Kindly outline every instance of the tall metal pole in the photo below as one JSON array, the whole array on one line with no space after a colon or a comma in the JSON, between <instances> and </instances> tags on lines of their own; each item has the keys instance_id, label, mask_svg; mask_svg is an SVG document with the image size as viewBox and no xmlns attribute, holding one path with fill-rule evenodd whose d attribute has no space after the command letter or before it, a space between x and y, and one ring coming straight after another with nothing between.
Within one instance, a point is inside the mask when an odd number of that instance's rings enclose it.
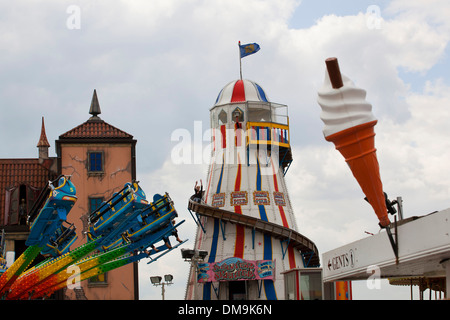
<instances>
[{"instance_id":1,"label":"tall metal pole","mask_svg":"<svg viewBox=\"0 0 450 320\"><path fill-rule=\"evenodd\" d=\"M242 65L241 60L243 59L241 59L240 44L240 40L238 43L239 55L240 71L240 80L242 80Z\"/></svg>"}]
</instances>

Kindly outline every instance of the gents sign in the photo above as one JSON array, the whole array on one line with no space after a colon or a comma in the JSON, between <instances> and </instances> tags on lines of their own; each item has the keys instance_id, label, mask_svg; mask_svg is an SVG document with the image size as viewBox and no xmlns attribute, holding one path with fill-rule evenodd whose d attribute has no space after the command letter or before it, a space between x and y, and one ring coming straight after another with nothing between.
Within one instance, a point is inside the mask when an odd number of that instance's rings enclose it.
<instances>
[{"instance_id":1,"label":"gents sign","mask_svg":"<svg viewBox=\"0 0 450 320\"><path fill-rule=\"evenodd\" d=\"M336 270L348 268L348 267L353 268L355 263L355 259L353 250L351 249L347 252L342 253L344 254L337 255L332 258L328 260L327 267L328 265L328 270L332 271L336 271Z\"/></svg>"},{"instance_id":2,"label":"gents sign","mask_svg":"<svg viewBox=\"0 0 450 320\"><path fill-rule=\"evenodd\" d=\"M216 263L203 263L199 264L198 282L226 281L245 280L256 280L261 279L274 280L275 264L273 260L261 260L253 261L232 257Z\"/></svg>"}]
</instances>

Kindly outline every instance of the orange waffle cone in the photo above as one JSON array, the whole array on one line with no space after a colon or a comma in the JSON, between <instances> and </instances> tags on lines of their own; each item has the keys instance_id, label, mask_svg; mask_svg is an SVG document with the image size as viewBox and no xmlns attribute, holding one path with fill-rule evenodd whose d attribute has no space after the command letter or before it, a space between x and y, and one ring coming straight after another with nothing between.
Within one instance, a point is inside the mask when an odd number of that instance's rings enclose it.
<instances>
[{"instance_id":1,"label":"orange waffle cone","mask_svg":"<svg viewBox=\"0 0 450 320\"><path fill-rule=\"evenodd\" d=\"M382 227L389 225L390 221L387 215L387 211L384 194L380 177L378 161L377 159L374 138L375 136L374 127L377 121L375 120L343 130L326 137L326 140L334 143L336 148L343 155L353 174L374 210L379 220Z\"/></svg>"}]
</instances>

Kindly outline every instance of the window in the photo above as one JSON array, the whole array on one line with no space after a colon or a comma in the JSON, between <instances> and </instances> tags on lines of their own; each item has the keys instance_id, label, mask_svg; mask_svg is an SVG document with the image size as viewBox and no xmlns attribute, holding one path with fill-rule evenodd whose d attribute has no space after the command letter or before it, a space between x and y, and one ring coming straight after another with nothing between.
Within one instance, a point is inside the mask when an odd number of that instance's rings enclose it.
<instances>
[{"instance_id":1,"label":"window","mask_svg":"<svg viewBox=\"0 0 450 320\"><path fill-rule=\"evenodd\" d=\"M219 124L220 126L226 124L227 122L227 113L223 110L222 109L218 116Z\"/></svg>"},{"instance_id":2,"label":"window","mask_svg":"<svg viewBox=\"0 0 450 320\"><path fill-rule=\"evenodd\" d=\"M41 189L28 185L22 184L18 186L6 189L5 200L6 204L5 209L6 214L7 212L9 218L6 223L10 225L26 225L27 221L27 217L31 208L33 207L35 201L39 195Z\"/></svg>"},{"instance_id":3,"label":"window","mask_svg":"<svg viewBox=\"0 0 450 320\"><path fill-rule=\"evenodd\" d=\"M89 207L90 213L92 213L98 208L99 208L103 201L103 198L89 198Z\"/></svg>"},{"instance_id":4,"label":"window","mask_svg":"<svg viewBox=\"0 0 450 320\"><path fill-rule=\"evenodd\" d=\"M88 156L89 158L89 171L92 172L103 172L103 152L89 152Z\"/></svg>"},{"instance_id":5,"label":"window","mask_svg":"<svg viewBox=\"0 0 450 320\"><path fill-rule=\"evenodd\" d=\"M322 270L319 268L307 268L305 269L292 269L287 271L282 274L284 274L285 294L286 300L322 300Z\"/></svg>"},{"instance_id":6,"label":"window","mask_svg":"<svg viewBox=\"0 0 450 320\"><path fill-rule=\"evenodd\" d=\"M243 111L239 108L235 108L232 114L233 119L232 120L236 122L236 118L238 121L239 122L243 122L244 120L244 116Z\"/></svg>"},{"instance_id":7,"label":"window","mask_svg":"<svg viewBox=\"0 0 450 320\"><path fill-rule=\"evenodd\" d=\"M88 285L91 286L106 286L107 284L107 272L88 278ZM98 253L99 253L99 251L95 252Z\"/></svg>"},{"instance_id":8,"label":"window","mask_svg":"<svg viewBox=\"0 0 450 320\"><path fill-rule=\"evenodd\" d=\"M297 281L296 276L297 272L289 272L291 273L286 273L284 276L285 286L285 290L286 300L295 300L297 299L296 290L296 283Z\"/></svg>"},{"instance_id":9,"label":"window","mask_svg":"<svg viewBox=\"0 0 450 320\"><path fill-rule=\"evenodd\" d=\"M322 300L322 284L321 273L316 272L312 272L302 271L300 275L300 281L301 295L302 299L309 300Z\"/></svg>"}]
</instances>

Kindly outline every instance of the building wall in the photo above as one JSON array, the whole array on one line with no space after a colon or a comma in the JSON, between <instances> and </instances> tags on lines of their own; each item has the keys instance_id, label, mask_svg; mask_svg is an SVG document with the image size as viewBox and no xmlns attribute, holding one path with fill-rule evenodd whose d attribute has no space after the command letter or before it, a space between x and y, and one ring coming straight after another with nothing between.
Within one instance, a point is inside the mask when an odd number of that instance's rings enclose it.
<instances>
[{"instance_id":1,"label":"building wall","mask_svg":"<svg viewBox=\"0 0 450 320\"><path fill-rule=\"evenodd\" d=\"M132 143L117 144L119 143L66 144L62 142L60 146L60 162L61 174L69 175L76 188L78 200L68 216L68 221L75 224L78 238L72 248L75 248L87 242L87 238L84 232L88 230L87 218L89 214L89 197L102 197L107 201L113 193L121 190L125 183L132 181L134 164L134 160L132 156ZM135 288L134 265L130 264L107 273L107 284L89 284L87 280L81 282L87 299L92 300L124 300L135 299ZM103 151L103 173L88 173L88 153L94 151ZM71 299L76 299L74 290L66 289L66 296Z\"/></svg>"}]
</instances>

